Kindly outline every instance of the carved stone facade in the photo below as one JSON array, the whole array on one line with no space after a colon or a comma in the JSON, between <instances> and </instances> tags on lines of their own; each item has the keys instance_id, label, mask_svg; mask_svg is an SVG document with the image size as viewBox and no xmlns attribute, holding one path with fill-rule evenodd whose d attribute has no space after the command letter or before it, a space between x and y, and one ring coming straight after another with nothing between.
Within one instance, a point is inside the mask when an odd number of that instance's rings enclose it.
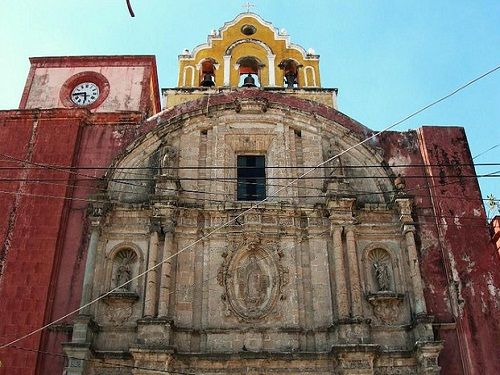
<instances>
[{"instance_id":1,"label":"carved stone facade","mask_svg":"<svg viewBox=\"0 0 500 375\"><path fill-rule=\"evenodd\" d=\"M367 144L353 147L362 139L342 123L301 110L283 106L263 91L248 89L206 111L194 111L168 122L160 115L148 121L156 125L115 160L107 176L107 210L92 208L91 215L100 217L88 253L94 255L87 267L83 304L103 297L83 310L79 322L75 324L72 341L64 346L69 357L86 360L68 363L67 374L115 374L111 364L121 364L120 374L148 375L154 370L203 374L239 373L364 374L438 374L436 362L440 347L427 317L414 236L412 200L393 185L396 173L387 166L377 149ZM238 170L236 159L240 156L259 155L265 157L265 202L237 200ZM134 184L122 183L132 174L146 181ZM315 165L326 166L309 171L306 179L293 180ZM340 159L328 160L344 149L352 150ZM246 17L258 27L264 27L255 16ZM358 194L367 189L373 194Z\"/></svg>"}]
</instances>

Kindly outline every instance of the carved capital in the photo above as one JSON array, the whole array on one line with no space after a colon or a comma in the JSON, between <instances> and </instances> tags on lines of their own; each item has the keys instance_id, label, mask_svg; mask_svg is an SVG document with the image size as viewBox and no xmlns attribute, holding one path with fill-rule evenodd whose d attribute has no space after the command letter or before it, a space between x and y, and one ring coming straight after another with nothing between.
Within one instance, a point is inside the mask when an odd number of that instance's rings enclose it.
<instances>
[{"instance_id":1,"label":"carved capital","mask_svg":"<svg viewBox=\"0 0 500 375\"><path fill-rule=\"evenodd\" d=\"M400 216L400 220L403 224L412 223L413 223L412 212L412 207L413 203L411 199L407 198L399 198L395 200L395 202L398 208Z\"/></svg>"},{"instance_id":2,"label":"carved capital","mask_svg":"<svg viewBox=\"0 0 500 375\"><path fill-rule=\"evenodd\" d=\"M327 206L332 224L353 223L355 220L354 213L356 198L352 197L338 197L334 198L329 198L327 201Z\"/></svg>"},{"instance_id":3,"label":"carved capital","mask_svg":"<svg viewBox=\"0 0 500 375\"><path fill-rule=\"evenodd\" d=\"M150 233L155 233L153 232L159 233L161 230L161 221L159 217L154 217L150 219L149 228Z\"/></svg>"},{"instance_id":4,"label":"carved capital","mask_svg":"<svg viewBox=\"0 0 500 375\"><path fill-rule=\"evenodd\" d=\"M99 226L101 223L103 218L109 210L111 206L111 204L108 199L106 195L100 194L96 194L91 197L92 200L87 209L87 215L89 218L92 226Z\"/></svg>"}]
</instances>

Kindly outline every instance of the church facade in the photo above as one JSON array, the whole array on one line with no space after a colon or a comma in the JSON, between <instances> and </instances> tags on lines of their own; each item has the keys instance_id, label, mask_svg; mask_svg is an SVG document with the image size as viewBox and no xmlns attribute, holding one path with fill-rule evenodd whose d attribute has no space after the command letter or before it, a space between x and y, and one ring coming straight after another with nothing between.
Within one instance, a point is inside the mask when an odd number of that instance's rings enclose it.
<instances>
[{"instance_id":1,"label":"church facade","mask_svg":"<svg viewBox=\"0 0 500 375\"><path fill-rule=\"evenodd\" d=\"M318 54L291 43L288 35L252 13L243 13L208 36L208 42L179 55L178 87L159 91L154 56L107 56L34 58L19 110L0 111L0 134L13 142L2 144L2 163L9 178L6 194L0 196L2 246L0 257L1 345L47 324L47 328L0 350L1 373L90 375L133 374L353 374L366 375L413 374L493 374L500 371L500 362L490 352L500 338L499 258L489 234L477 180L463 177L475 174L463 128L426 126L414 131L376 133L337 110L337 90L321 88Z\"/></svg>"}]
</instances>

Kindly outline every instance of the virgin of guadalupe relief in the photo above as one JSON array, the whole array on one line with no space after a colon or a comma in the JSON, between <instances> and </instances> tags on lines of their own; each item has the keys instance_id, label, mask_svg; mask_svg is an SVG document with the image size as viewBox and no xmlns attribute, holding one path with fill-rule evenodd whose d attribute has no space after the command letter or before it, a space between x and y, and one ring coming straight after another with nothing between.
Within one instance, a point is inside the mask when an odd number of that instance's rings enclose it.
<instances>
[{"instance_id":1,"label":"virgin of guadalupe relief","mask_svg":"<svg viewBox=\"0 0 500 375\"><path fill-rule=\"evenodd\" d=\"M283 253L254 244L243 246L236 250L225 251L222 255L224 260L219 270L218 279L220 285L224 287L224 293L222 297L227 309L228 315L234 315L243 321L253 321L263 319L271 313L278 313L276 306L279 300L284 299L282 294L283 288L288 282L288 269L281 264Z\"/></svg>"},{"instance_id":2,"label":"virgin of guadalupe relief","mask_svg":"<svg viewBox=\"0 0 500 375\"><path fill-rule=\"evenodd\" d=\"M239 293L246 308L251 311L259 309L268 297L268 293L270 290L270 278L265 269L260 264L255 254L251 253L246 259L244 264L241 265L237 272L238 284Z\"/></svg>"}]
</instances>

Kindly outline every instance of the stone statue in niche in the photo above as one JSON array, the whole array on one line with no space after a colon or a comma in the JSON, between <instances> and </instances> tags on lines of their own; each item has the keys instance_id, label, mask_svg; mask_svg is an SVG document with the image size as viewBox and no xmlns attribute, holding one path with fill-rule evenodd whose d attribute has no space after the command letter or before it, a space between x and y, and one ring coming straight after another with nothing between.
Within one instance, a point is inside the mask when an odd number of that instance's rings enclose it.
<instances>
[{"instance_id":1,"label":"stone statue in niche","mask_svg":"<svg viewBox=\"0 0 500 375\"><path fill-rule=\"evenodd\" d=\"M377 284L378 290L379 291L390 291L390 279L389 272L387 264L380 262L377 261L373 263L373 264L375 275L375 279Z\"/></svg>"},{"instance_id":2,"label":"stone statue in niche","mask_svg":"<svg viewBox=\"0 0 500 375\"><path fill-rule=\"evenodd\" d=\"M269 277L263 271L254 253L248 257L246 264L238 271L238 281L240 293L247 308L252 309L259 308L265 300L267 296L267 290L269 286Z\"/></svg>"},{"instance_id":3,"label":"stone statue in niche","mask_svg":"<svg viewBox=\"0 0 500 375\"><path fill-rule=\"evenodd\" d=\"M117 286L121 286L120 289L122 290L129 291L130 289L130 285L129 281L130 281L132 277L132 273L128 261L124 260L122 264L118 267L116 277L116 282Z\"/></svg>"},{"instance_id":4,"label":"stone statue in niche","mask_svg":"<svg viewBox=\"0 0 500 375\"><path fill-rule=\"evenodd\" d=\"M326 174L328 178L342 177L343 175L342 164L339 156L328 162L327 165L329 167ZM329 143L329 145L326 153L327 161L338 154L338 149L336 141L332 139Z\"/></svg>"},{"instance_id":5,"label":"stone statue in niche","mask_svg":"<svg viewBox=\"0 0 500 375\"><path fill-rule=\"evenodd\" d=\"M114 270L114 277L115 287L119 287L119 291L125 291L127 292L131 290L131 283L127 283L132 279L133 271L133 264L137 257L135 251L129 249L125 249L118 252L115 257L114 262L115 263Z\"/></svg>"},{"instance_id":6,"label":"stone statue in niche","mask_svg":"<svg viewBox=\"0 0 500 375\"><path fill-rule=\"evenodd\" d=\"M171 145L166 145L161 149L160 166L160 171L162 176L172 177L176 177L176 172L175 168L177 164L178 152L177 148Z\"/></svg>"}]
</instances>

